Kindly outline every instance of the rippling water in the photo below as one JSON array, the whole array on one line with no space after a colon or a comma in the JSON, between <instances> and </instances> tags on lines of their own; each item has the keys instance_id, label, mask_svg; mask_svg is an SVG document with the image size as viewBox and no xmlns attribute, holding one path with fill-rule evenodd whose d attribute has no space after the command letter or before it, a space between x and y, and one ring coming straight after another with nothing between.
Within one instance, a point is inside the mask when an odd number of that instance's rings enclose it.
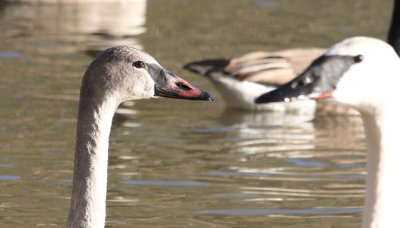
<instances>
[{"instance_id":1,"label":"rippling water","mask_svg":"<svg viewBox=\"0 0 400 228\"><path fill-rule=\"evenodd\" d=\"M123 3L89 4L7 4L0 1L0 154L0 227L64 226L68 210L71 184L77 102L81 77L86 67L95 54L107 47L119 44L134 46L152 53L165 67L187 79L195 85L211 91L217 98L216 102L195 102L163 99L129 102L122 106L115 117L110 140L110 157L107 217L107 227L360 227L363 202L365 169L364 137L360 119L356 116L320 116L312 122L307 116L285 115L277 113L248 112L226 109L218 93L205 79L181 70L182 63L208 57L230 57L256 50L277 50L283 48L316 46L327 47L343 38L358 35L366 35L385 39L392 5L390 0L319 1L315 0L149 0L134 0Z\"/></svg>"}]
</instances>

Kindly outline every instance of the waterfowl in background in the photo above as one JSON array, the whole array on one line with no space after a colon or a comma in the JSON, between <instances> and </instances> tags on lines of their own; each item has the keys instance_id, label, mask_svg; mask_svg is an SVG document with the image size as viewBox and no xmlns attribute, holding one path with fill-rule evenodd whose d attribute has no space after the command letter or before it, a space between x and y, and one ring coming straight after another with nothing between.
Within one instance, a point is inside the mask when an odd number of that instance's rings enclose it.
<instances>
[{"instance_id":1,"label":"waterfowl in background","mask_svg":"<svg viewBox=\"0 0 400 228\"><path fill-rule=\"evenodd\" d=\"M184 68L191 71L205 76L210 79L225 101L227 106L243 109L296 112L304 112L313 114L315 109L315 101L307 101L296 104L272 104L258 105L254 103L254 99L264 93L274 89L278 86L289 81L299 73L314 59L323 53L326 49L320 49L314 48L312 49L294 49L275 52L253 52L237 58L229 59L217 59L192 62L185 65Z\"/></svg>"},{"instance_id":2,"label":"waterfowl in background","mask_svg":"<svg viewBox=\"0 0 400 228\"><path fill-rule=\"evenodd\" d=\"M400 220L398 214L400 202L400 181L398 177L400 173L400 142L398 138L400 126L400 108L398 104L400 96L397 92L400 84L400 60L394 49L385 42L373 38L361 37L347 39L331 47L324 55L317 59L300 75L288 83L281 86L277 89L263 95L256 99L257 103L292 101L328 98L334 101L351 107L359 111L363 120L366 135L367 153L367 172L365 204L363 223L363 228L400 227Z\"/></svg>"}]
</instances>

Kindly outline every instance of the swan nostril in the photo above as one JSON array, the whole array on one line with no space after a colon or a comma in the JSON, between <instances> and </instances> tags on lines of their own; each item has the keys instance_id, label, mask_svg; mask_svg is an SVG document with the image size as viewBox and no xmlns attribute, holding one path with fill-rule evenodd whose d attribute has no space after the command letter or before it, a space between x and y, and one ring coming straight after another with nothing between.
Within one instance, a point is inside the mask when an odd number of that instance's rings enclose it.
<instances>
[{"instance_id":1,"label":"swan nostril","mask_svg":"<svg viewBox=\"0 0 400 228\"><path fill-rule=\"evenodd\" d=\"M183 90L187 91L191 90L191 88L185 84L181 82L177 82L176 85L177 87Z\"/></svg>"},{"instance_id":2,"label":"swan nostril","mask_svg":"<svg viewBox=\"0 0 400 228\"><path fill-rule=\"evenodd\" d=\"M354 57L354 61L357 63L361 62L362 60L363 62L364 56L362 55L358 55Z\"/></svg>"}]
</instances>

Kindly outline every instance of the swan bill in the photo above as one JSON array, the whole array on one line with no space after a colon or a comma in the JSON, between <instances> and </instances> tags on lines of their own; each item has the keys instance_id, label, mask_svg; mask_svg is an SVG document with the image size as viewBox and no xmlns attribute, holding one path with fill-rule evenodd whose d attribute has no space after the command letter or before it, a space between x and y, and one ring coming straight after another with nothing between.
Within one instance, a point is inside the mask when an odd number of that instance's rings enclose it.
<instances>
[{"instance_id":1,"label":"swan bill","mask_svg":"<svg viewBox=\"0 0 400 228\"><path fill-rule=\"evenodd\" d=\"M176 90L156 89L155 92L155 96L162 97L178 99L196 100L200 100L213 101L214 99L212 95L206 91L193 87L192 86L193 90L191 91L184 91Z\"/></svg>"},{"instance_id":2,"label":"swan bill","mask_svg":"<svg viewBox=\"0 0 400 228\"><path fill-rule=\"evenodd\" d=\"M354 64L362 61L362 55L353 56L331 55L323 55L315 60L305 71L291 81L270 92L264 94L257 98L256 98L255 102L259 104L261 103L278 102L288 102L297 100L314 99L320 99L330 97L332 92L335 90L337 84L344 73Z\"/></svg>"},{"instance_id":3,"label":"swan bill","mask_svg":"<svg viewBox=\"0 0 400 228\"><path fill-rule=\"evenodd\" d=\"M161 70L158 77L155 80L155 91L154 95L157 96L171 98L179 99L196 100L206 100L210 101L214 100L213 96L208 92L195 87L190 84L181 78L177 76L172 73L165 70Z\"/></svg>"}]
</instances>

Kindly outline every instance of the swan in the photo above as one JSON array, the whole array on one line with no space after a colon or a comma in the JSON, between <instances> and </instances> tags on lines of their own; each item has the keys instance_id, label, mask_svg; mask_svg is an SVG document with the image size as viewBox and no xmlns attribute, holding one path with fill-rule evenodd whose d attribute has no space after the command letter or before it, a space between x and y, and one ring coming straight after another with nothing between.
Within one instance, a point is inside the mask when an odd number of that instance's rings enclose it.
<instances>
[{"instance_id":1,"label":"swan","mask_svg":"<svg viewBox=\"0 0 400 228\"><path fill-rule=\"evenodd\" d=\"M69 227L104 227L105 222L107 182L108 145L110 131L114 114L120 103L129 100L145 99L155 97L162 97L197 100L212 100L212 96L207 92L194 87L187 82L165 69L150 55L140 50L125 46L118 46L106 50L96 57L89 66L83 77L81 87L77 121L76 144L75 151L71 202L67 225Z\"/></svg>"},{"instance_id":2,"label":"swan","mask_svg":"<svg viewBox=\"0 0 400 228\"><path fill-rule=\"evenodd\" d=\"M380 40L366 37L353 37L340 42L334 45L323 55L317 59L299 76L275 90L265 94L256 99L257 103L329 98L334 101L353 107L360 112L366 133L367 155L367 172L365 206L363 218L363 228L372 228L400 227L399 211L400 203L400 142L398 132L400 128L400 110L398 90L400 83L400 60L394 49L388 44Z\"/></svg>"},{"instance_id":3,"label":"swan","mask_svg":"<svg viewBox=\"0 0 400 228\"><path fill-rule=\"evenodd\" d=\"M314 59L323 54L327 50L324 48L307 48L303 49L289 49L281 51L271 52L254 52L246 54L242 56L230 59L209 59L187 63L182 68L204 76L209 79L221 95L227 106L241 109L254 110L284 111L288 112L314 114L317 107L318 113L330 113L355 114L355 112L340 105L326 104L326 102L318 102L317 106L314 101L304 101L293 104L266 104L258 105L254 103L254 99L262 94L272 90L281 85L289 81L304 70ZM395 0L392 15L392 20L388 37L389 43L395 47L398 53L400 53L400 0Z\"/></svg>"}]
</instances>

